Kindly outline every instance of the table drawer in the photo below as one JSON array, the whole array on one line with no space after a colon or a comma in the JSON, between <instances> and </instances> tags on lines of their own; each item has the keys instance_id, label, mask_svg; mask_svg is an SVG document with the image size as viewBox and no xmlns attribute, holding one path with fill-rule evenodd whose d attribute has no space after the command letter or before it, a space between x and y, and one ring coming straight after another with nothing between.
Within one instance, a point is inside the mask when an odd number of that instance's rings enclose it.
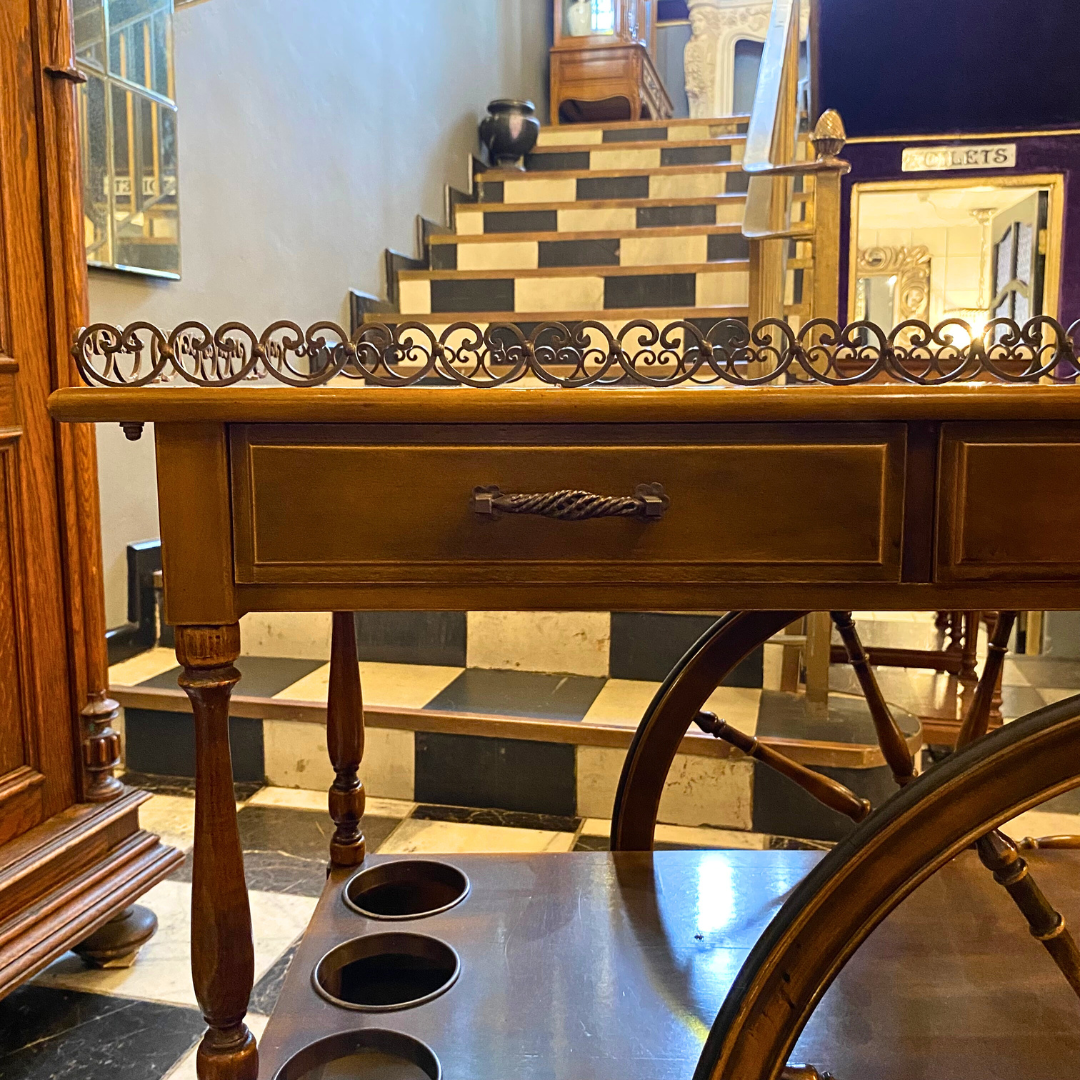
<instances>
[{"instance_id":1,"label":"table drawer","mask_svg":"<svg viewBox=\"0 0 1080 1080\"><path fill-rule=\"evenodd\" d=\"M943 583L998 580L1019 581L1076 580L1080 575L1080 554L1075 550L1080 526L1080 423L1047 421L1000 424L946 423L942 429L938 517L937 580Z\"/></svg>"},{"instance_id":2,"label":"table drawer","mask_svg":"<svg viewBox=\"0 0 1080 1080\"><path fill-rule=\"evenodd\" d=\"M595 582L899 581L904 475L904 426L898 424L804 425L545 425L545 427L346 425L234 425L230 430L236 580L241 583ZM624 518L572 521L502 514L486 518L473 510L473 488L494 485L509 494L582 489L605 495L629 495L642 483L661 483L671 503L659 521Z\"/></svg>"}]
</instances>

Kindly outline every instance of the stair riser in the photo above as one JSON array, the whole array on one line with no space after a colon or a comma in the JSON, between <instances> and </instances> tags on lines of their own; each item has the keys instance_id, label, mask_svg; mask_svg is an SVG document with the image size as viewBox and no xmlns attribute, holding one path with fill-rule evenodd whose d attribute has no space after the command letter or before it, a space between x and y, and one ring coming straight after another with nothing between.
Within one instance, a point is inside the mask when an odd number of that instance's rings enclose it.
<instances>
[{"instance_id":1,"label":"stair riser","mask_svg":"<svg viewBox=\"0 0 1080 1080\"><path fill-rule=\"evenodd\" d=\"M749 243L740 233L578 240L512 241L496 243L436 244L431 246L431 270L518 270L575 266L590 267L608 266L637 267L698 263L749 259Z\"/></svg>"},{"instance_id":2,"label":"stair riser","mask_svg":"<svg viewBox=\"0 0 1080 1080\"><path fill-rule=\"evenodd\" d=\"M694 124L644 125L636 127L603 128L580 125L567 125L555 127L543 127L540 132L537 145L541 147L573 145L602 144L665 141L693 141L745 133L747 122L714 122Z\"/></svg>"},{"instance_id":3,"label":"stair riser","mask_svg":"<svg viewBox=\"0 0 1080 1080\"><path fill-rule=\"evenodd\" d=\"M480 203L572 203L578 201L606 199L653 199L707 197L729 194L746 194L749 176L739 169L718 166L704 171L605 177L547 177L540 173L523 175L521 179L493 181L478 180L477 189Z\"/></svg>"},{"instance_id":4,"label":"stair riser","mask_svg":"<svg viewBox=\"0 0 1080 1080\"><path fill-rule=\"evenodd\" d=\"M733 143L719 143L714 146L697 146L654 148L633 148L629 146L612 149L585 151L548 151L528 155L525 166L531 173L555 170L602 170L649 169L711 164L726 164L742 161L744 145L741 141Z\"/></svg>"},{"instance_id":5,"label":"stair riser","mask_svg":"<svg viewBox=\"0 0 1080 1080\"><path fill-rule=\"evenodd\" d=\"M749 270L726 268L694 273L625 275L605 277L584 273L580 276L470 279L466 277L444 280L408 280L399 282L400 309L403 314L421 315L456 312L554 312L587 310L604 311L644 308L743 307L748 303Z\"/></svg>"},{"instance_id":6,"label":"stair riser","mask_svg":"<svg viewBox=\"0 0 1080 1080\"><path fill-rule=\"evenodd\" d=\"M701 225L736 225L742 222L745 200L743 195L735 195L710 203L684 206L672 205L589 208L485 211L482 207L471 208L457 207L456 230L459 235L480 235L497 233L606 231Z\"/></svg>"}]
</instances>

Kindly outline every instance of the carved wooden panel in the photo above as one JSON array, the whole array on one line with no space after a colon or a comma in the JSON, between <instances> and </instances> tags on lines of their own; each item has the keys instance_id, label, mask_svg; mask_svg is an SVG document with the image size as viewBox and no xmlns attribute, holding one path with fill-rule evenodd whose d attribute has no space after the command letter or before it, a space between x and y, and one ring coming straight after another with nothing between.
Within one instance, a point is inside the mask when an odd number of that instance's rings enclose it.
<instances>
[{"instance_id":1,"label":"carved wooden panel","mask_svg":"<svg viewBox=\"0 0 1080 1080\"><path fill-rule=\"evenodd\" d=\"M1075 540L1080 529L1080 493L1073 479L1080 474L1080 423L1047 421L1042 423L978 424L947 424L943 426L939 504L938 557L937 580L944 582L983 580L1037 581L1076 580L1080 575L1080 558Z\"/></svg>"},{"instance_id":2,"label":"carved wooden panel","mask_svg":"<svg viewBox=\"0 0 1080 1080\"><path fill-rule=\"evenodd\" d=\"M492 582L509 573L518 582L898 581L902 522L904 426L851 423L822 434L815 425L658 425L569 427L552 446L550 429L425 426L236 426L232 433L233 505L237 582ZM661 483L671 503L660 521L625 518L576 521L499 514L487 520L472 507L473 488L492 485L509 494L579 489L607 496L625 496L647 483Z\"/></svg>"}]
</instances>

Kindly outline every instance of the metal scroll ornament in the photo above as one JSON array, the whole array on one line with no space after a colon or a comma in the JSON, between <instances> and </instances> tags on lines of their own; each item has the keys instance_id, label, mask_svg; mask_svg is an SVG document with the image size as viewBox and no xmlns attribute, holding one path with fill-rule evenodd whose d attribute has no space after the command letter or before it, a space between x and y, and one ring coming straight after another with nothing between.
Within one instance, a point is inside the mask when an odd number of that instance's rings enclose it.
<instances>
[{"instance_id":1,"label":"metal scroll ornament","mask_svg":"<svg viewBox=\"0 0 1080 1080\"><path fill-rule=\"evenodd\" d=\"M642 319L630 320L616 333L601 321L544 322L525 328L510 322L479 326L461 321L437 330L417 321L364 324L351 336L333 322L318 322L304 330L294 322L278 321L259 334L240 322L227 323L214 330L199 322L185 322L168 332L143 321L122 328L98 323L79 331L72 355L86 383L117 387L185 383L209 387L275 382L297 387L358 384L381 387L546 385L555 387L804 384L850 385L875 381L935 385L956 381L1036 382L1040 380L1073 381L1080 372L1073 345L1080 321L1066 329L1052 317L1038 316L1022 325L1000 317L977 329L957 317L933 325L909 318L888 331L866 320L843 325L815 318L795 329L782 319L766 319L750 327L738 319L672 321L661 325Z\"/></svg>"}]
</instances>

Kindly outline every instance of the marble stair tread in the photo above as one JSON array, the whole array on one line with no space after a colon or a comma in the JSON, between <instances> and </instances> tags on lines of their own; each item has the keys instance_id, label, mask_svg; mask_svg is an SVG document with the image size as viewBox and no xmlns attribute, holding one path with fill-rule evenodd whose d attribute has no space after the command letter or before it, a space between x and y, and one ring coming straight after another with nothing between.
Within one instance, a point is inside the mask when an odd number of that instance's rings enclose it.
<instances>
[{"instance_id":1,"label":"marble stair tread","mask_svg":"<svg viewBox=\"0 0 1080 1080\"><path fill-rule=\"evenodd\" d=\"M541 182L564 179L593 179L641 176L665 176L685 174L743 173L741 162L720 163L602 169L579 169L523 171L511 169L490 169L474 174L474 180L478 183L494 181Z\"/></svg>"},{"instance_id":2,"label":"marble stair tread","mask_svg":"<svg viewBox=\"0 0 1080 1080\"><path fill-rule=\"evenodd\" d=\"M630 150L650 150L672 148L710 147L727 145L734 146L745 144L746 138L745 133L725 133L706 137L696 135L692 138L627 140L620 141L541 144L540 142L528 156L568 153L618 152L623 149Z\"/></svg>"},{"instance_id":3,"label":"marble stair tread","mask_svg":"<svg viewBox=\"0 0 1080 1080\"><path fill-rule=\"evenodd\" d=\"M642 141L658 137L654 134L662 130L669 141L681 138L694 139L698 132L720 135L745 133L749 120L748 114L721 118L681 118L664 121L625 121L560 125L544 125L540 130L537 145L542 147L559 145L565 142L614 143Z\"/></svg>"},{"instance_id":4,"label":"marble stair tread","mask_svg":"<svg viewBox=\"0 0 1080 1080\"><path fill-rule=\"evenodd\" d=\"M470 234L448 233L430 236L428 242L433 246L535 242L568 242L566 231L534 231L530 232L505 232ZM741 235L741 225L736 223L709 225L656 226L647 229L645 238L688 237L715 235ZM642 228L624 228L588 231L576 229L572 234L572 241L586 240L642 238Z\"/></svg>"},{"instance_id":5,"label":"marble stair tread","mask_svg":"<svg viewBox=\"0 0 1080 1080\"><path fill-rule=\"evenodd\" d=\"M483 279L503 279L510 275L516 278L581 277L586 276L639 276L654 271L665 275L682 274L732 272L749 272L749 259L712 262L681 263L620 266L593 265L577 266L558 266L527 269L457 270L406 270L399 273L399 281ZM796 268L806 260L788 260L788 268Z\"/></svg>"}]
</instances>

